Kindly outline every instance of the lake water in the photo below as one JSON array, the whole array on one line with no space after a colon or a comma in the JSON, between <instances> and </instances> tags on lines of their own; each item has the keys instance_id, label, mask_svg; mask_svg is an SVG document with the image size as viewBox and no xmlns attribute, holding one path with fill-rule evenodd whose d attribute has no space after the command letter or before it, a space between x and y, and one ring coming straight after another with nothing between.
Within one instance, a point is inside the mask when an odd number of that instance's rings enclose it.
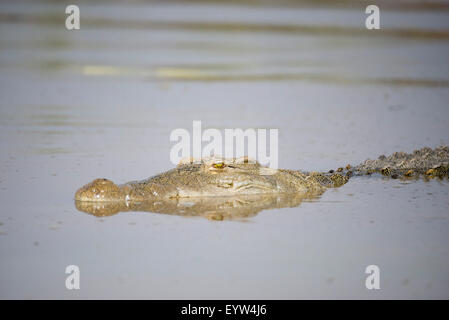
<instances>
[{"instance_id":1,"label":"lake water","mask_svg":"<svg viewBox=\"0 0 449 320\"><path fill-rule=\"evenodd\" d=\"M142 212L125 212L107 217L96 217L77 210L72 197L77 189L94 178L105 177L119 183L146 178L174 167L170 160L170 133L178 127L192 131L192 121L201 119L203 128L274 128L279 130L279 168L325 171L393 152L449 144L449 11L446 6L418 5L406 1L402 6L381 8L381 30L365 30L365 9L361 2L332 7L330 2L270 4L227 4L219 1L190 3L134 2L130 3L80 2L81 30L65 30L65 6L54 1L0 3L0 265L0 298L50 298L241 299L362 298L449 298L449 180L411 181L392 180L379 177L355 177L341 188L328 190L320 197L291 208L267 210L242 221L211 221L203 218ZM380 269L380 290L365 289L365 267L376 264ZM69 264L80 267L80 290L67 290L65 269Z\"/></svg>"}]
</instances>

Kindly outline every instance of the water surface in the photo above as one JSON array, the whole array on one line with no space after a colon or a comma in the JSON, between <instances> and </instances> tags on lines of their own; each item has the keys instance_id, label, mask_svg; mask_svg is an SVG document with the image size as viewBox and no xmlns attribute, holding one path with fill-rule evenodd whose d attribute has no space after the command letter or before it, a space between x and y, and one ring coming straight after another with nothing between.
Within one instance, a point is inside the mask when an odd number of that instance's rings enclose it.
<instances>
[{"instance_id":1,"label":"water surface","mask_svg":"<svg viewBox=\"0 0 449 320\"><path fill-rule=\"evenodd\" d=\"M77 188L100 176L119 183L145 178L173 167L169 159L171 130L178 128L192 129L192 120L201 120L204 128L279 128L279 167L308 170L328 170L384 154L449 143L449 11L445 8L412 6L382 10L381 31L364 31L364 7L357 2L349 6L287 4L283 6L211 3L155 3L107 4L100 1L81 3L81 30L68 32L64 27L64 6L57 2L0 3L0 249L0 298L170 298L287 299L310 298L449 298L449 184L448 180L414 181L389 180L376 177L356 177L341 188L331 190L296 207L266 210L239 221L213 221L202 218L144 212L125 212L104 218L78 211L72 199ZM365 267L374 263L381 269L381 289L372 291L365 289ZM79 265L81 273L81 290L65 289L66 265Z\"/></svg>"}]
</instances>

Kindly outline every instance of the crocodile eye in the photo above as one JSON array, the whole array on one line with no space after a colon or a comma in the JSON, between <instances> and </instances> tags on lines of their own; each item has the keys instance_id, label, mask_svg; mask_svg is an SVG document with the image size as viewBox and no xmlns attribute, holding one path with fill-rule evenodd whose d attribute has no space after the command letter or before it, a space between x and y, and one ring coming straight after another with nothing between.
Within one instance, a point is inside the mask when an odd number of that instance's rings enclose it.
<instances>
[{"instance_id":1,"label":"crocodile eye","mask_svg":"<svg viewBox=\"0 0 449 320\"><path fill-rule=\"evenodd\" d=\"M214 162L213 167L218 169L222 169L227 166L223 163L215 163Z\"/></svg>"}]
</instances>

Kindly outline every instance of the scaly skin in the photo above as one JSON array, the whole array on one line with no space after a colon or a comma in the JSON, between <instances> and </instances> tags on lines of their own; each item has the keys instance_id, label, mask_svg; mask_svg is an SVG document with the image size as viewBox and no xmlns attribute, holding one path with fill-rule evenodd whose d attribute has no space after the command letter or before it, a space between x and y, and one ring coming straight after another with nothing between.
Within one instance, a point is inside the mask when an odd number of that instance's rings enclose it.
<instances>
[{"instance_id":1,"label":"scaly skin","mask_svg":"<svg viewBox=\"0 0 449 320\"><path fill-rule=\"evenodd\" d=\"M426 178L443 177L447 177L449 173L449 146L441 146L434 149L426 147L415 151L409 154L404 152L396 152L387 157L381 154L377 160L371 160L369 159L354 168L355 172L359 174L371 174L375 172L381 173L382 175L389 176L393 178L407 178L418 177L423 174Z\"/></svg>"}]
</instances>

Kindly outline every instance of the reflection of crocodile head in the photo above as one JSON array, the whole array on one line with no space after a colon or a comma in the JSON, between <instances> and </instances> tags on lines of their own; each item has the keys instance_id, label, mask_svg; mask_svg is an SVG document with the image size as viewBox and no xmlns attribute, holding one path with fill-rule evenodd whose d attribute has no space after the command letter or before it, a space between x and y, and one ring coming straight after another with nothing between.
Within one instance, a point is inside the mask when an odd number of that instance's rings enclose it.
<instances>
[{"instance_id":1,"label":"reflection of crocodile head","mask_svg":"<svg viewBox=\"0 0 449 320\"><path fill-rule=\"evenodd\" d=\"M137 202L133 201L123 202L114 202L74 201L78 210L100 217L113 215L119 212L134 211L139 211L178 215L183 216L200 216L212 220L236 220L248 218L257 215L260 211L270 209L299 206L303 200L308 200L314 198L314 196L302 195L289 195L277 194L275 195L263 194L257 195L244 195L229 197L209 197L187 198L174 198Z\"/></svg>"}]
</instances>

